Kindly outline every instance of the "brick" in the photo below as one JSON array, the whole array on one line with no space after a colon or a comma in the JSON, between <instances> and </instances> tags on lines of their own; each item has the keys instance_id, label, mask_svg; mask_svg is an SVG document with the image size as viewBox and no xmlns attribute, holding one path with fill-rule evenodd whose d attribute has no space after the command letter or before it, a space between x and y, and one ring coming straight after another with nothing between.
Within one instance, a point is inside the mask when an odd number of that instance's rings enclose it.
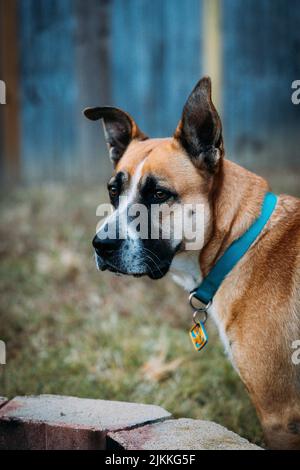
<instances>
[{"instance_id":1,"label":"brick","mask_svg":"<svg viewBox=\"0 0 300 470\"><path fill-rule=\"evenodd\" d=\"M149 405L112 401L99 400L50 395L41 395L39 396L17 397L10 401L0 409L0 449L104 449L106 444L106 434L110 431L122 430L165 419L171 417L169 413L160 407L153 405Z\"/></svg>"},{"instance_id":2,"label":"brick","mask_svg":"<svg viewBox=\"0 0 300 470\"><path fill-rule=\"evenodd\" d=\"M126 431L112 432L107 434L108 448L118 450L190 450L234 450L260 450L261 448L253 444L222 426L213 422L200 420L186 419L179 419L175 420L166 420L160 423L152 424Z\"/></svg>"}]
</instances>

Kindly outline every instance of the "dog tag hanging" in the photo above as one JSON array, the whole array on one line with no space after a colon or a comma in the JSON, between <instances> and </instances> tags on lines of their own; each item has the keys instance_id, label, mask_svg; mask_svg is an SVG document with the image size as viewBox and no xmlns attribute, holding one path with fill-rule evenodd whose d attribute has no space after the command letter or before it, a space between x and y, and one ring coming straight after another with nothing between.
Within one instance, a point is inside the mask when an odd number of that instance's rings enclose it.
<instances>
[{"instance_id":1,"label":"dog tag hanging","mask_svg":"<svg viewBox=\"0 0 300 470\"><path fill-rule=\"evenodd\" d=\"M207 344L208 340L208 336L203 322L199 321L200 322L195 322L195 324L191 329L189 334L192 342L196 350L199 351Z\"/></svg>"},{"instance_id":2,"label":"dog tag hanging","mask_svg":"<svg viewBox=\"0 0 300 470\"><path fill-rule=\"evenodd\" d=\"M193 345L196 350L199 351L207 344L208 340L208 335L204 326L207 319L207 310L211 304L210 301L206 306L200 305L195 305L194 293L191 293L189 299L190 304L194 310L193 318L195 325L191 329L189 333ZM202 318L201 320L197 317L202 314Z\"/></svg>"}]
</instances>

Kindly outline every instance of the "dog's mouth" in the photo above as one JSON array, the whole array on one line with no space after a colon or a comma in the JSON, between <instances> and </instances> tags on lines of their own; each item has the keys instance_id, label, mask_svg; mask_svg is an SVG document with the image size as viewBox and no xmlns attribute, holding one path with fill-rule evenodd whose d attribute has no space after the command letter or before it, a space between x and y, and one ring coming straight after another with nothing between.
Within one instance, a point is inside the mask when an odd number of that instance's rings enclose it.
<instances>
[{"instance_id":1,"label":"dog's mouth","mask_svg":"<svg viewBox=\"0 0 300 470\"><path fill-rule=\"evenodd\" d=\"M98 270L103 271L107 270L114 273L118 275L127 275L132 276L136 278L147 276L154 280L160 279L166 275L169 270L171 264L171 260L166 260L160 263L142 262L138 269L125 268L116 260L110 260L104 259L95 252L95 256L96 264Z\"/></svg>"}]
</instances>

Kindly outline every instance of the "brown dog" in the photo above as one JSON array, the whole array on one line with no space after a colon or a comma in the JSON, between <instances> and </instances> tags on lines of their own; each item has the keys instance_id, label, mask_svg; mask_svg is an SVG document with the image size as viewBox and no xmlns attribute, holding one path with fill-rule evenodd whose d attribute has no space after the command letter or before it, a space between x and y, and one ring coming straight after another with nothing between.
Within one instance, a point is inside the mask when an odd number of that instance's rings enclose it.
<instances>
[{"instance_id":1,"label":"brown dog","mask_svg":"<svg viewBox=\"0 0 300 470\"><path fill-rule=\"evenodd\" d=\"M264 179L225 159L220 119L211 100L211 84L209 78L202 78L186 102L180 122L173 137L164 139L149 139L142 133L129 115L115 108L88 108L84 114L93 121L102 118L111 158L116 169L108 186L111 200L115 208L114 215L107 220L105 227L122 215L125 208L118 203L120 194L127 195L126 209L136 200L145 204L201 203L204 207L203 242L198 251L186 250L186 239L137 240L129 235L126 239L105 239L97 233L94 243L98 268L134 275L147 275L157 280L169 271L188 290L194 290L230 244L244 233L259 215L268 184ZM215 320L227 353L245 385L255 406L263 427L268 446L272 448L300 448L300 368L292 360L294 342L300 338L300 200L281 194L274 212L263 230L247 252L227 276L216 293L209 313Z\"/></svg>"}]
</instances>

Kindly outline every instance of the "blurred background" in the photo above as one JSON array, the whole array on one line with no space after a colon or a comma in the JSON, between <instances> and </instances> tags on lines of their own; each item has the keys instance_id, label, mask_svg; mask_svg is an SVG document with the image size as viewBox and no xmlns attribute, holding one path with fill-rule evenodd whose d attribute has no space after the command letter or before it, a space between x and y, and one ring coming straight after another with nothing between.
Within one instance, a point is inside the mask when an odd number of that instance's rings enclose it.
<instances>
[{"instance_id":1,"label":"blurred background","mask_svg":"<svg viewBox=\"0 0 300 470\"><path fill-rule=\"evenodd\" d=\"M17 179L31 183L43 180L88 181L106 181L110 171L101 131L82 118L81 111L86 106L109 104L123 108L132 114L144 131L151 136L166 136L172 133L179 119L184 101L199 78L206 73L212 76L215 102L223 118L227 155L254 170L273 171L282 176L282 171L293 173L299 169L300 119L299 108L291 103L291 83L300 77L300 11L299 0L118 0L1 0L1 79L7 83L7 106L1 106L1 174L11 181Z\"/></svg>"},{"instance_id":2,"label":"blurred background","mask_svg":"<svg viewBox=\"0 0 300 470\"><path fill-rule=\"evenodd\" d=\"M192 319L185 294L167 278L157 283L146 279L119 278L107 273L97 273L93 262L91 242L97 221L96 206L106 199L104 187L111 168L99 123L87 122L80 113L85 106L115 105L131 113L143 131L152 136L168 136L175 130L185 100L199 78L206 73L212 77L214 101L222 117L227 157L268 178L274 190L300 195L300 106L292 103L292 82L300 78L300 0L103 0L0 0L0 79L6 83L6 105L0 105L0 173L1 177L0 228L0 338L7 343L7 364L0 367L0 395L11 396L28 393L57 393L160 404L176 415L214 420L257 442L262 443L261 432L254 412L242 385L224 355L213 325L209 325L210 343L200 355L194 353L187 333Z\"/></svg>"}]
</instances>

